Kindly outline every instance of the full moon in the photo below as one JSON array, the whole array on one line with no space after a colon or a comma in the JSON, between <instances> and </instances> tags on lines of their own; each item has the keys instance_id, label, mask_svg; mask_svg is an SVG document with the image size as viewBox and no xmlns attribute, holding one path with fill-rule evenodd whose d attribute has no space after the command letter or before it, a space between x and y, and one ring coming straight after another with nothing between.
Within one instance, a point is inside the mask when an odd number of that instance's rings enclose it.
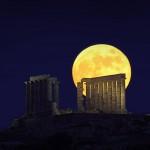
<instances>
[{"instance_id":1,"label":"full moon","mask_svg":"<svg viewBox=\"0 0 150 150\"><path fill-rule=\"evenodd\" d=\"M126 89L131 79L131 66L129 61L127 57L122 51L115 47L110 45L104 44L98 44L89 47L80 52L76 58L73 64L72 69L72 75L74 83L77 87L77 82L80 82L82 78L90 78L104 76L116 74L125 73L126 75L126 79L125 83ZM85 96L85 89L84 87L83 93Z\"/></svg>"}]
</instances>

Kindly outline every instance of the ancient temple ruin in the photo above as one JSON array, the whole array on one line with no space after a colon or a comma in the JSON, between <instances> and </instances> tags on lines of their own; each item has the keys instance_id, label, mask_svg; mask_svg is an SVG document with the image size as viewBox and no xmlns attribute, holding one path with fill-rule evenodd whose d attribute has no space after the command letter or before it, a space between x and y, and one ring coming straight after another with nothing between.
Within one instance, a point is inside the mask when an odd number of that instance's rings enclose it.
<instances>
[{"instance_id":1,"label":"ancient temple ruin","mask_svg":"<svg viewBox=\"0 0 150 150\"><path fill-rule=\"evenodd\" d=\"M27 116L31 116L43 113L47 113L56 114L58 113L57 104L58 106L59 96L59 81L54 77L50 77L50 75L40 75L38 76L31 76L29 80L25 82L26 92L26 114Z\"/></svg>"},{"instance_id":2,"label":"ancient temple ruin","mask_svg":"<svg viewBox=\"0 0 150 150\"><path fill-rule=\"evenodd\" d=\"M77 84L77 95L78 111L81 112L95 112L114 113L126 113L125 96L125 74L115 74L117 75L112 75L99 77L91 78L83 78L80 83L79 81ZM83 95L83 88L85 88L86 92L86 96Z\"/></svg>"}]
</instances>

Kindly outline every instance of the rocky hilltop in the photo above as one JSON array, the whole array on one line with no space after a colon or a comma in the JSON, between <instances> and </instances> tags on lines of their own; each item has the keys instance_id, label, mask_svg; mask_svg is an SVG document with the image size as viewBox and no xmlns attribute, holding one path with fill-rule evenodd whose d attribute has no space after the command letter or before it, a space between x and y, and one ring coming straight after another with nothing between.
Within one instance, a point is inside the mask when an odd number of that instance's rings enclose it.
<instances>
[{"instance_id":1,"label":"rocky hilltop","mask_svg":"<svg viewBox=\"0 0 150 150\"><path fill-rule=\"evenodd\" d=\"M150 150L150 115L126 114L99 114L73 113L71 114L59 115L54 116L44 115L31 117L25 118L27 117L22 117L21 119L15 120L10 128L5 130L0 133L0 150L10 149L13 150L31 150L29 149L35 150L39 149L44 150L49 149L56 150L54 149L75 150L107 150L128 150L132 149L137 150L141 149L142 150Z\"/></svg>"}]
</instances>

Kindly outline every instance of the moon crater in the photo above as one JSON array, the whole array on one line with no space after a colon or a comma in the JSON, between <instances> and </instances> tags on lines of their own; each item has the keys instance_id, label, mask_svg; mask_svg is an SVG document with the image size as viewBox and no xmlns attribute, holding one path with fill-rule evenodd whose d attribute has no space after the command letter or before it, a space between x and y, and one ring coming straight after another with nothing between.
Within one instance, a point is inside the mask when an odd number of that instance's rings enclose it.
<instances>
[{"instance_id":1,"label":"moon crater","mask_svg":"<svg viewBox=\"0 0 150 150\"><path fill-rule=\"evenodd\" d=\"M110 45L102 44L97 44L99 45L94 45L87 48L80 52L78 56L76 58L73 64L72 70L72 74L73 80L76 86L77 86L77 82L80 82L82 78L90 78L109 75L115 74L124 73L126 74L126 80L125 84L127 88L131 78L131 66L129 61L127 57L122 51L115 47Z\"/></svg>"}]
</instances>

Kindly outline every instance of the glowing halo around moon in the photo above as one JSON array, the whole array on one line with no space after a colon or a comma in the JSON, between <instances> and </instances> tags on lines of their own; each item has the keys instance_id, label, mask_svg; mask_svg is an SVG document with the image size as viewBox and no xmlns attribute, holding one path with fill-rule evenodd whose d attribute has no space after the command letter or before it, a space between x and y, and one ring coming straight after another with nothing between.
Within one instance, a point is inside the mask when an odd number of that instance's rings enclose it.
<instances>
[{"instance_id":1,"label":"glowing halo around moon","mask_svg":"<svg viewBox=\"0 0 150 150\"><path fill-rule=\"evenodd\" d=\"M124 73L126 74L126 79L125 83L126 89L131 79L131 66L129 61L127 57L122 51L115 47L110 45L104 44L98 44L89 47L80 52L76 58L73 64L72 71L72 75L74 83L77 87L77 82L80 82L82 78L91 78L95 77L111 75L115 74ZM83 92L85 96L85 88Z\"/></svg>"}]
</instances>

